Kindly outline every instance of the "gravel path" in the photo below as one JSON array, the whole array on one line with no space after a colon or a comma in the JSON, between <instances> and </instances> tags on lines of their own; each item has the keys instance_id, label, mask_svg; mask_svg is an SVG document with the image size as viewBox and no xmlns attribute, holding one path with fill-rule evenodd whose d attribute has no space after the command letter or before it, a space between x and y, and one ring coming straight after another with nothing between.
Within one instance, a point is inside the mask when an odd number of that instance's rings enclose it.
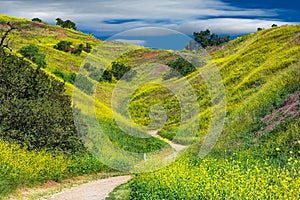
<instances>
[{"instance_id":1,"label":"gravel path","mask_svg":"<svg viewBox=\"0 0 300 200\"><path fill-rule=\"evenodd\" d=\"M130 176L120 176L116 177L113 177L90 182L74 188L65 190L60 193L54 194L54 195L42 198L39 200L104 200L113 189L119 185L120 185L127 182L127 181L133 177Z\"/></svg>"}]
</instances>

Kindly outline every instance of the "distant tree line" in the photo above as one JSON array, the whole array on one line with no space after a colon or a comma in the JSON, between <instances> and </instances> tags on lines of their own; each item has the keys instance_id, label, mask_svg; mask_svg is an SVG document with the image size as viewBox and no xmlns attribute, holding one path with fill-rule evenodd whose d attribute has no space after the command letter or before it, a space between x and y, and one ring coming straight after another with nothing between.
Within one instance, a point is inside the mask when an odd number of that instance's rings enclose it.
<instances>
[{"instance_id":1,"label":"distant tree line","mask_svg":"<svg viewBox=\"0 0 300 200\"><path fill-rule=\"evenodd\" d=\"M60 18L57 18L56 21L56 25L59 26L64 27L62 28L67 28L75 30L77 30L76 24L72 21L68 19L68 20L65 21ZM31 21L36 22L44 22L39 18L36 17L31 20Z\"/></svg>"}]
</instances>

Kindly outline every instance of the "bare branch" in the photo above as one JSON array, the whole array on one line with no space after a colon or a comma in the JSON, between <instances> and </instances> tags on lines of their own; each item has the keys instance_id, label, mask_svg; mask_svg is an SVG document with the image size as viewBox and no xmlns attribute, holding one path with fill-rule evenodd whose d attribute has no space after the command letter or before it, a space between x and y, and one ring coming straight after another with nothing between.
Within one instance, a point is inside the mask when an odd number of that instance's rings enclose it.
<instances>
[{"instance_id":1,"label":"bare branch","mask_svg":"<svg viewBox=\"0 0 300 200\"><path fill-rule=\"evenodd\" d=\"M6 30L3 36L2 37L1 36L0 47L4 47L8 48L8 42L5 46L4 43L9 33L15 29L17 28L13 27L8 21L7 26L8 24L9 28L7 31Z\"/></svg>"}]
</instances>

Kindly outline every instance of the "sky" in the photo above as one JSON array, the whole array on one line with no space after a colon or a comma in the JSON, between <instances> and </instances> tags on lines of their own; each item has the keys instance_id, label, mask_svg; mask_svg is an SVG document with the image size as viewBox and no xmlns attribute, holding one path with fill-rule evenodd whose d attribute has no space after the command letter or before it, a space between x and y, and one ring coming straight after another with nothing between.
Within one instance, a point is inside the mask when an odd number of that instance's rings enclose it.
<instances>
[{"instance_id":1,"label":"sky","mask_svg":"<svg viewBox=\"0 0 300 200\"><path fill-rule=\"evenodd\" d=\"M83 0L17 0L0 0L0 13L18 17L31 19L37 17L50 24L55 24L55 19L59 17L64 20L69 19L73 21L77 24L78 29L84 32L89 32L102 39L111 39L155 48L174 49L182 49L188 40L192 39L193 32L198 32L202 30L209 29L213 32L220 35L229 35L233 37L257 31L257 27L268 28L273 24L281 25L288 24L296 24L300 23L300 1L264 0Z\"/></svg>"}]
</instances>

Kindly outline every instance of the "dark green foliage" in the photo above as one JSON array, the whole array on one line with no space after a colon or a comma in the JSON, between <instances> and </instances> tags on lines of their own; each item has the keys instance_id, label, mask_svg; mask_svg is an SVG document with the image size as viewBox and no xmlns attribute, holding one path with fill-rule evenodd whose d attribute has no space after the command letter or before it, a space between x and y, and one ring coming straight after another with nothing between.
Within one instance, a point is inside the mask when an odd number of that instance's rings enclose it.
<instances>
[{"instance_id":1,"label":"dark green foliage","mask_svg":"<svg viewBox=\"0 0 300 200\"><path fill-rule=\"evenodd\" d=\"M32 61L38 65L38 67L45 68L46 66L45 56L44 54L40 52L39 48L34 45L31 44L23 47L18 50L19 54L20 53L25 57Z\"/></svg>"},{"instance_id":2,"label":"dark green foliage","mask_svg":"<svg viewBox=\"0 0 300 200\"><path fill-rule=\"evenodd\" d=\"M122 63L118 62L112 62L112 73L114 77L118 80L120 80L126 73L130 71L131 68Z\"/></svg>"},{"instance_id":3,"label":"dark green foliage","mask_svg":"<svg viewBox=\"0 0 300 200\"><path fill-rule=\"evenodd\" d=\"M83 46L84 45L80 44L77 49L76 49L70 52L73 54L77 55L78 56L82 53L83 47Z\"/></svg>"},{"instance_id":4,"label":"dark green foliage","mask_svg":"<svg viewBox=\"0 0 300 200\"><path fill-rule=\"evenodd\" d=\"M66 79L67 75L65 73L57 69L52 73L59 77L63 79L65 82L67 78Z\"/></svg>"},{"instance_id":5,"label":"dark green foliage","mask_svg":"<svg viewBox=\"0 0 300 200\"><path fill-rule=\"evenodd\" d=\"M273 24L272 27L278 27L278 25L277 24Z\"/></svg>"},{"instance_id":6,"label":"dark green foliage","mask_svg":"<svg viewBox=\"0 0 300 200\"><path fill-rule=\"evenodd\" d=\"M86 43L86 45L83 49L85 52L90 53L92 49L92 45L91 45L88 43Z\"/></svg>"},{"instance_id":7,"label":"dark green foliage","mask_svg":"<svg viewBox=\"0 0 300 200\"><path fill-rule=\"evenodd\" d=\"M73 72L69 73L67 81L72 84L74 84L76 80L77 74Z\"/></svg>"},{"instance_id":8,"label":"dark green foliage","mask_svg":"<svg viewBox=\"0 0 300 200\"><path fill-rule=\"evenodd\" d=\"M71 48L72 42L65 41L60 41L56 46L55 44L54 48L61 51L67 51Z\"/></svg>"},{"instance_id":9,"label":"dark green foliage","mask_svg":"<svg viewBox=\"0 0 300 200\"><path fill-rule=\"evenodd\" d=\"M57 17L56 22L57 20L56 25L63 27L63 28L67 28L75 30L77 29L76 26L76 24L70 20L63 21L62 19L58 18Z\"/></svg>"},{"instance_id":10,"label":"dark green foliage","mask_svg":"<svg viewBox=\"0 0 300 200\"><path fill-rule=\"evenodd\" d=\"M38 18L33 18L32 21L37 22L42 22L42 20Z\"/></svg>"},{"instance_id":11,"label":"dark green foliage","mask_svg":"<svg viewBox=\"0 0 300 200\"><path fill-rule=\"evenodd\" d=\"M72 72L68 74L67 74L57 69L52 73L59 77L63 79L65 82L70 82L68 83L74 84L76 79L76 75L77 77L76 73Z\"/></svg>"},{"instance_id":12,"label":"dark green foliage","mask_svg":"<svg viewBox=\"0 0 300 200\"><path fill-rule=\"evenodd\" d=\"M126 81L130 81L136 74L136 72L135 70L131 70L131 67L127 66L123 63L115 61L116 62L112 62L112 66L111 69L107 69L103 72L101 69L97 70L94 67L87 64L85 67L88 71L94 71L90 73L90 77L93 79L98 81L98 80L101 74L102 75L100 79L100 81L103 81L112 82L114 77L117 81L118 80L122 79L122 76ZM126 75L126 76L123 75L127 74Z\"/></svg>"},{"instance_id":13,"label":"dark green foliage","mask_svg":"<svg viewBox=\"0 0 300 200\"><path fill-rule=\"evenodd\" d=\"M211 34L210 30L207 29L207 30L199 32L194 32L194 40L200 44L203 48L205 48L209 46L217 46L227 42L230 40L230 36L220 37L214 33Z\"/></svg>"},{"instance_id":14,"label":"dark green foliage","mask_svg":"<svg viewBox=\"0 0 300 200\"><path fill-rule=\"evenodd\" d=\"M73 48L71 47L72 43L73 42L65 41L60 41L59 43L54 46L54 48L58 50L67 52L71 52L72 54L79 55L83 52L82 51L86 49L83 44L80 44L77 48Z\"/></svg>"},{"instance_id":15,"label":"dark green foliage","mask_svg":"<svg viewBox=\"0 0 300 200\"><path fill-rule=\"evenodd\" d=\"M170 73L166 74L163 78L166 80L167 79L169 79L178 75L178 73L182 75L183 76L185 76L197 70L196 69L191 63L190 63L184 59L183 58L179 58L175 60L168 63L168 65L171 69L172 68Z\"/></svg>"},{"instance_id":16,"label":"dark green foliage","mask_svg":"<svg viewBox=\"0 0 300 200\"><path fill-rule=\"evenodd\" d=\"M263 29L264 28L259 28L261 27L257 28L257 31L262 31Z\"/></svg>"},{"instance_id":17,"label":"dark green foliage","mask_svg":"<svg viewBox=\"0 0 300 200\"><path fill-rule=\"evenodd\" d=\"M111 71L109 70L105 70L103 73L102 78L101 76L101 81L105 81L112 82L112 79L113 75Z\"/></svg>"},{"instance_id":18,"label":"dark green foliage","mask_svg":"<svg viewBox=\"0 0 300 200\"><path fill-rule=\"evenodd\" d=\"M64 22L62 19L58 18L56 20L56 25L59 26L63 26L63 22Z\"/></svg>"},{"instance_id":19,"label":"dark green foliage","mask_svg":"<svg viewBox=\"0 0 300 200\"><path fill-rule=\"evenodd\" d=\"M66 22L65 20L62 26L63 28L67 28L75 30L77 29L76 26L76 24L70 20L66 20Z\"/></svg>"},{"instance_id":20,"label":"dark green foliage","mask_svg":"<svg viewBox=\"0 0 300 200\"><path fill-rule=\"evenodd\" d=\"M15 142L30 149L44 149L58 151L62 151L66 153L72 153L84 150L83 145L77 134L74 122L70 98L64 94L64 84L50 77L39 68L34 69L29 63L13 55L5 55L1 54L0 73L0 137L10 142Z\"/></svg>"},{"instance_id":21,"label":"dark green foliage","mask_svg":"<svg viewBox=\"0 0 300 200\"><path fill-rule=\"evenodd\" d=\"M84 92L90 95L93 94L93 84L88 78L81 74L79 74L76 79L75 86L80 89Z\"/></svg>"}]
</instances>

